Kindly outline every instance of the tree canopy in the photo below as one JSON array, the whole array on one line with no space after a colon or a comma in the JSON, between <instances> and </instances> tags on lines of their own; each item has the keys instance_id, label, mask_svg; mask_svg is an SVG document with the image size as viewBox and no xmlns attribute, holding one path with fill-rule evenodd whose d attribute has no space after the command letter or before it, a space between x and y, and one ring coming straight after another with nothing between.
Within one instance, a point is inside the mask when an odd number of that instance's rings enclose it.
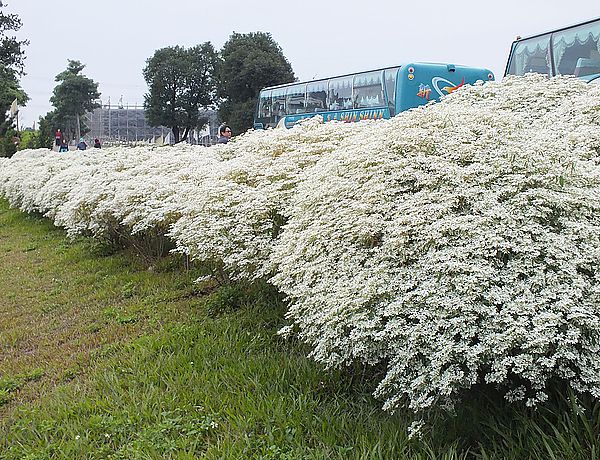
<instances>
[{"instance_id":1,"label":"tree canopy","mask_svg":"<svg viewBox=\"0 0 600 460\"><path fill-rule=\"evenodd\" d=\"M0 0L0 156L10 156L16 150L12 138L14 134L14 119L11 115L7 117L7 113L12 103L16 98L20 106L28 101L28 95L21 89L19 81L20 77L24 75L24 67L25 53L23 48L28 44L28 40L19 40L10 32L17 32L23 24L17 14L5 14L3 10L4 6Z\"/></svg>"},{"instance_id":2,"label":"tree canopy","mask_svg":"<svg viewBox=\"0 0 600 460\"><path fill-rule=\"evenodd\" d=\"M13 31L14 32L18 31L22 25L20 18L15 14L5 14L1 9L5 7L0 0L0 65L11 69L16 75L21 76L24 74L24 65L25 55L23 47L28 44L28 40L17 40L17 37L7 35L7 32Z\"/></svg>"},{"instance_id":3,"label":"tree canopy","mask_svg":"<svg viewBox=\"0 0 600 460\"><path fill-rule=\"evenodd\" d=\"M259 92L263 87L292 82L295 78L291 65L284 55L281 48L273 39L269 33L258 32L245 34L233 33L220 51L222 60L219 73L220 83L219 95L222 99L219 112L220 119L227 122L237 133L242 132L252 127L253 123L253 116Z\"/></svg>"},{"instance_id":4,"label":"tree canopy","mask_svg":"<svg viewBox=\"0 0 600 460\"><path fill-rule=\"evenodd\" d=\"M61 128L62 131L68 133L73 137L78 137L83 133L88 131L87 127L81 124L81 117L86 113L92 111L101 105L96 101L101 97L98 91L98 83L80 73L86 66L79 61L73 60L68 60L68 65L66 70L58 74L55 79L58 83L54 90L50 101L56 109L53 112L53 117L54 128Z\"/></svg>"},{"instance_id":5,"label":"tree canopy","mask_svg":"<svg viewBox=\"0 0 600 460\"><path fill-rule=\"evenodd\" d=\"M154 126L165 126L171 128L176 143L186 139L191 129L203 126L207 122L206 118L201 117L200 110L212 107L216 101L216 89L215 76L218 59L217 53L210 41L187 49L179 46L162 48L156 51L152 57L147 60L147 64L143 71L144 77L149 87L149 91L145 96L144 106L148 123Z\"/></svg>"}]
</instances>

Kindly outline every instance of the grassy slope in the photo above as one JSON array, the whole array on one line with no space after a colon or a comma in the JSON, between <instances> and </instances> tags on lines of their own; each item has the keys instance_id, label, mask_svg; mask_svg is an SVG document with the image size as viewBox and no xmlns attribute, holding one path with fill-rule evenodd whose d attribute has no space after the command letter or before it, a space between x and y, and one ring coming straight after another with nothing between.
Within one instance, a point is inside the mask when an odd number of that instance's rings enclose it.
<instances>
[{"instance_id":1,"label":"grassy slope","mask_svg":"<svg viewBox=\"0 0 600 460\"><path fill-rule=\"evenodd\" d=\"M204 452L208 458L282 457L347 458L354 451L372 451L377 459L381 450L391 453L406 448L405 425L400 419L381 413L366 391L351 389L335 373L325 374L295 345L282 342L275 333L282 321L283 307L276 298L264 298L266 294L233 286L203 295L192 282L195 274L177 270L148 270L127 253L104 256L87 241L72 242L45 220L10 210L3 201L0 207L0 388L3 396L0 412L4 419L0 441L0 456L4 458L102 458L111 455L124 458L194 458Z\"/></svg>"},{"instance_id":2,"label":"grassy slope","mask_svg":"<svg viewBox=\"0 0 600 460\"><path fill-rule=\"evenodd\" d=\"M541 415L506 411L502 404L482 399L466 405L457 418L437 421L421 442L407 440L405 432L410 419L402 414L383 414L370 396L370 382L335 372L324 372L308 358L300 345L283 341L275 334L282 321L284 306L266 289L227 286L214 290L193 284L194 274L169 266L168 259L151 271L126 252L108 256L87 241L70 242L44 219L24 216L0 201L0 432L0 459L60 458L187 459L197 458L336 459L460 458L473 456L496 458L597 458L600 406L590 402L586 417L570 415L568 401ZM490 417L490 412L503 413L502 417Z\"/></svg>"},{"instance_id":3,"label":"grassy slope","mask_svg":"<svg viewBox=\"0 0 600 460\"><path fill-rule=\"evenodd\" d=\"M0 374L5 387L0 396L1 413L10 411L13 400L26 400L57 383L69 380L89 366L91 354L107 344L114 345L130 339L149 327L153 327L169 319L175 310L180 314L190 311L190 277L177 273L150 274L124 254L111 257L98 257L99 248L94 248L87 242L71 243L46 220L27 216L9 209L2 203L0 214ZM22 390L16 395L6 391L11 381Z\"/></svg>"}]
</instances>

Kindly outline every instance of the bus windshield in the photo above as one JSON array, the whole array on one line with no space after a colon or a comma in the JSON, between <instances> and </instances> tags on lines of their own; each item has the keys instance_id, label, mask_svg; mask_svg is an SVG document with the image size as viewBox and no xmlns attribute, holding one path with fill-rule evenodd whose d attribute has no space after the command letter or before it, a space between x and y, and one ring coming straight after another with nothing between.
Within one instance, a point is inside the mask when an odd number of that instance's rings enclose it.
<instances>
[{"instance_id":1,"label":"bus windshield","mask_svg":"<svg viewBox=\"0 0 600 460\"><path fill-rule=\"evenodd\" d=\"M550 48L550 34L517 42L513 47L508 74L521 76L527 73L542 73L550 76L552 73L549 50Z\"/></svg>"},{"instance_id":2,"label":"bus windshield","mask_svg":"<svg viewBox=\"0 0 600 460\"><path fill-rule=\"evenodd\" d=\"M529 38L517 40L513 43L506 72L507 75L523 75L529 72L541 73L549 76L562 75L573 75L588 80L595 78L600 74L600 19Z\"/></svg>"}]
</instances>

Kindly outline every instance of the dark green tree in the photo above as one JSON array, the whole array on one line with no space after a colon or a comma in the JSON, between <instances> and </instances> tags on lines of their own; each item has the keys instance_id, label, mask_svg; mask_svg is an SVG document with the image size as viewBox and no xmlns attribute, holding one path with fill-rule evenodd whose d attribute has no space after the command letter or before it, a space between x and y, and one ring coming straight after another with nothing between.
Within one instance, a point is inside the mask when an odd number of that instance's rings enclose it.
<instances>
[{"instance_id":1,"label":"dark green tree","mask_svg":"<svg viewBox=\"0 0 600 460\"><path fill-rule=\"evenodd\" d=\"M220 83L219 94L222 100L219 109L219 116L221 120L225 121L238 133L245 131L253 126L253 117L260 89L265 87L294 81L294 74L290 64L284 55L281 48L273 39L269 33L258 32L245 34L234 33L224 45L221 51L221 62L219 71Z\"/></svg>"},{"instance_id":2,"label":"dark green tree","mask_svg":"<svg viewBox=\"0 0 600 460\"><path fill-rule=\"evenodd\" d=\"M16 98L20 106L28 101L28 97L19 85L19 80L24 74L24 64L25 54L23 48L28 44L28 40L18 40L11 33L19 30L22 24L20 18L14 14L5 14L3 10L5 6L0 0L0 156L11 156L16 149L15 140L17 134L14 129L15 125L15 118L12 114L7 117L7 112Z\"/></svg>"},{"instance_id":3,"label":"dark green tree","mask_svg":"<svg viewBox=\"0 0 600 460\"><path fill-rule=\"evenodd\" d=\"M156 51L152 57L147 60L147 65L142 72L150 90L145 96L144 106L147 120L153 126L165 126L171 128L176 143L187 139L190 130L201 127L206 124L207 119L200 116L200 109L206 109L215 105L216 97L215 71L218 60L218 56L211 43L207 42L188 49L179 46L162 48Z\"/></svg>"},{"instance_id":4,"label":"dark green tree","mask_svg":"<svg viewBox=\"0 0 600 460\"><path fill-rule=\"evenodd\" d=\"M5 14L2 9L6 6L0 1L0 64L13 70L17 75L22 76L24 73L24 66L25 54L23 49L29 42L26 40L17 41L16 37L7 35L7 32L18 31L22 25L20 18L15 14Z\"/></svg>"},{"instance_id":5,"label":"dark green tree","mask_svg":"<svg viewBox=\"0 0 600 460\"><path fill-rule=\"evenodd\" d=\"M57 126L65 126L55 121L55 113L56 112L52 111L47 113L44 117L39 117L38 128L38 133L37 142L35 146L37 148L52 148L55 139L54 134Z\"/></svg>"},{"instance_id":6,"label":"dark green tree","mask_svg":"<svg viewBox=\"0 0 600 460\"><path fill-rule=\"evenodd\" d=\"M68 64L67 69L56 76L55 79L59 84L54 88L53 94L50 101L56 109L53 116L54 128L59 128L77 139L89 129L81 122L81 117L86 113L92 111L101 105L97 102L100 97L98 90L98 83L80 73L86 66L77 60L68 60Z\"/></svg>"}]
</instances>

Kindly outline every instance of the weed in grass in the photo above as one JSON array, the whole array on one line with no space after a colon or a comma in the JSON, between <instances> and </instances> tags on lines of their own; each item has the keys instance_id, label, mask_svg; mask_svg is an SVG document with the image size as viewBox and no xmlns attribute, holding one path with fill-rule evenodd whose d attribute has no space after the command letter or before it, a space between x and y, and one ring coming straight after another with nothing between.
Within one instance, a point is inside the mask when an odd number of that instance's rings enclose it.
<instances>
[{"instance_id":1,"label":"weed in grass","mask_svg":"<svg viewBox=\"0 0 600 460\"><path fill-rule=\"evenodd\" d=\"M237 285L229 284L220 287L211 294L206 301L206 306L209 314L214 315L225 314L223 313L234 311L240 307L244 298L244 287Z\"/></svg>"},{"instance_id":2,"label":"weed in grass","mask_svg":"<svg viewBox=\"0 0 600 460\"><path fill-rule=\"evenodd\" d=\"M114 321L118 324L122 325L129 324L135 324L138 320L138 316L134 313L128 312L128 311L113 307L107 307L102 312L106 320Z\"/></svg>"},{"instance_id":3,"label":"weed in grass","mask_svg":"<svg viewBox=\"0 0 600 460\"><path fill-rule=\"evenodd\" d=\"M44 376L45 372L42 368L36 368L21 376L26 381L36 381L40 379Z\"/></svg>"},{"instance_id":4,"label":"weed in grass","mask_svg":"<svg viewBox=\"0 0 600 460\"><path fill-rule=\"evenodd\" d=\"M65 369L60 376L59 379L62 382L68 382L74 379L80 374L81 374L81 368L79 367L70 367L72 368Z\"/></svg>"},{"instance_id":5,"label":"weed in grass","mask_svg":"<svg viewBox=\"0 0 600 460\"><path fill-rule=\"evenodd\" d=\"M188 256L180 254L169 254L164 257L157 259L148 269L157 273L165 272L182 271L187 271L190 267L190 262Z\"/></svg>"},{"instance_id":6,"label":"weed in grass","mask_svg":"<svg viewBox=\"0 0 600 460\"><path fill-rule=\"evenodd\" d=\"M136 286L135 282L131 281L130 281L126 283L125 283L121 289L121 296L124 298L130 298L134 296L136 292Z\"/></svg>"},{"instance_id":7,"label":"weed in grass","mask_svg":"<svg viewBox=\"0 0 600 460\"><path fill-rule=\"evenodd\" d=\"M135 315L129 314L124 314L126 315L121 315L116 318L117 322L122 325L129 324L133 324L137 322L139 318Z\"/></svg>"},{"instance_id":8,"label":"weed in grass","mask_svg":"<svg viewBox=\"0 0 600 460\"><path fill-rule=\"evenodd\" d=\"M79 243L85 245L87 249L93 256L98 257L109 257L116 254L119 250L119 247L112 242L108 240L104 239L91 239L80 237L77 240Z\"/></svg>"},{"instance_id":9,"label":"weed in grass","mask_svg":"<svg viewBox=\"0 0 600 460\"><path fill-rule=\"evenodd\" d=\"M58 303L44 303L46 304L42 304L39 308L40 312L44 314L50 313L60 308L61 308L62 305Z\"/></svg>"},{"instance_id":10,"label":"weed in grass","mask_svg":"<svg viewBox=\"0 0 600 460\"><path fill-rule=\"evenodd\" d=\"M17 348L20 344L26 340L27 336L26 332L22 330L18 329L9 329L1 333L0 338L0 345L4 348Z\"/></svg>"},{"instance_id":11,"label":"weed in grass","mask_svg":"<svg viewBox=\"0 0 600 460\"><path fill-rule=\"evenodd\" d=\"M22 386L23 382L21 379L11 378L5 377L0 379L0 405L6 404L10 399L12 394L16 391Z\"/></svg>"},{"instance_id":12,"label":"weed in grass","mask_svg":"<svg viewBox=\"0 0 600 460\"><path fill-rule=\"evenodd\" d=\"M9 402L11 398L11 393L12 391L8 389L0 387L0 407L1 406ZM0 386L2 385L2 382L0 382Z\"/></svg>"},{"instance_id":13,"label":"weed in grass","mask_svg":"<svg viewBox=\"0 0 600 460\"><path fill-rule=\"evenodd\" d=\"M102 325L98 323L92 323L87 326L87 331L91 333L95 333L99 332L102 328Z\"/></svg>"},{"instance_id":14,"label":"weed in grass","mask_svg":"<svg viewBox=\"0 0 600 460\"><path fill-rule=\"evenodd\" d=\"M40 368L36 368L25 373L10 377L0 377L0 407L10 401L15 393L22 388L25 383L39 380L44 374L44 370Z\"/></svg>"}]
</instances>

